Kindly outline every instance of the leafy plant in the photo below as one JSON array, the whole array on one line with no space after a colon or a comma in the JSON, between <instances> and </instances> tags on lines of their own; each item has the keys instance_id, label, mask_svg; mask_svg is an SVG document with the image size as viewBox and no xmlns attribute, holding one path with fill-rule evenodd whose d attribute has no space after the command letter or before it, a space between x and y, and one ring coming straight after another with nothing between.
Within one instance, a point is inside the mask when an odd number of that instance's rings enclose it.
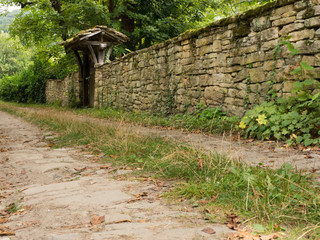
<instances>
[{"instance_id":1,"label":"leafy plant","mask_svg":"<svg viewBox=\"0 0 320 240\"><path fill-rule=\"evenodd\" d=\"M255 107L247 112L241 121L239 127L245 130L245 137L255 137L259 139L268 139L287 140L288 145L297 144L302 144L306 146L313 145L320 145L320 93L312 94L312 90L320 84L312 79L303 80L302 75L304 71L312 70L314 68L305 62L301 62L298 67L290 73L298 76L298 80L293 84L294 88L292 92L293 95L287 98L278 98L273 101L268 102L264 102L260 105ZM312 84L313 88L309 88Z\"/></svg>"}]
</instances>

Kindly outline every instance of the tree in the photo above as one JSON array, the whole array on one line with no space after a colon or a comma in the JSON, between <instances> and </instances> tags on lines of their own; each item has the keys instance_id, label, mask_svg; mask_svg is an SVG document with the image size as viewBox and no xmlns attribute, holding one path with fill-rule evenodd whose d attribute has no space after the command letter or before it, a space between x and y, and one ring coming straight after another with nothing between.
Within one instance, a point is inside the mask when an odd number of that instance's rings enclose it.
<instances>
[{"instance_id":1,"label":"tree","mask_svg":"<svg viewBox=\"0 0 320 240\"><path fill-rule=\"evenodd\" d=\"M1 34L0 32L0 80L3 76L8 75L13 75L18 72L26 68L30 63L31 51L29 51L23 47L17 38L11 38L9 34L7 33L2 32Z\"/></svg>"}]
</instances>

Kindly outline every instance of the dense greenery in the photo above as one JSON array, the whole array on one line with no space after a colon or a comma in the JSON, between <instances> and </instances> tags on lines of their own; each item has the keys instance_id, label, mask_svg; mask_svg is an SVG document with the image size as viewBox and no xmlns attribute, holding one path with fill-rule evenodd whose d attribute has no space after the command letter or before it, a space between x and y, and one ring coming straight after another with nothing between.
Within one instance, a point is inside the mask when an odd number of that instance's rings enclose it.
<instances>
[{"instance_id":1,"label":"dense greenery","mask_svg":"<svg viewBox=\"0 0 320 240\"><path fill-rule=\"evenodd\" d=\"M60 58L58 62L54 62L50 57L48 60L48 56L46 52L39 52L31 58L31 62L26 68L22 68L19 72L12 76L6 75L0 80L0 95L1 99L9 101L21 102L28 103L45 103L45 83L47 79L52 79L63 78L69 72L73 65L70 66L68 56L63 57L65 58Z\"/></svg>"},{"instance_id":2,"label":"dense greenery","mask_svg":"<svg viewBox=\"0 0 320 240\"><path fill-rule=\"evenodd\" d=\"M11 38L9 34L7 33L1 32L0 35L0 79L6 75L13 75L24 69L30 64L31 50L29 50L25 49L17 38Z\"/></svg>"},{"instance_id":3,"label":"dense greenery","mask_svg":"<svg viewBox=\"0 0 320 240\"><path fill-rule=\"evenodd\" d=\"M300 62L294 70L290 74L296 76L297 80L293 85L292 96L286 98L279 96L277 92L272 89L272 85L273 79L270 79L269 83L271 87L266 98L268 100L259 105L255 106L252 110L247 111L240 124L240 128L244 128L246 137L252 137L260 139L268 139L287 140L288 145L294 145L301 144L305 146L316 145L320 146L320 83L313 79L307 78L308 72L313 70L312 66L305 62ZM282 40L275 49L275 55L281 46L286 46L291 53L292 56L298 54L298 50L288 41Z\"/></svg>"}]
</instances>

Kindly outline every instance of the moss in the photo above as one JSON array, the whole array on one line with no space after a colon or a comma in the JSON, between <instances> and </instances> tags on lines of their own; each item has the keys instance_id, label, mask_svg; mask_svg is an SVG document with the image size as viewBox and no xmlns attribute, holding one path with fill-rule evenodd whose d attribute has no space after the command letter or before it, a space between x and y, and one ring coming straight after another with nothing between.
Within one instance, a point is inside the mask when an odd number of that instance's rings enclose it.
<instances>
[{"instance_id":1,"label":"moss","mask_svg":"<svg viewBox=\"0 0 320 240\"><path fill-rule=\"evenodd\" d=\"M302 16L304 19L310 18L314 16L315 12L316 11L312 8L310 7L308 7L305 12Z\"/></svg>"}]
</instances>

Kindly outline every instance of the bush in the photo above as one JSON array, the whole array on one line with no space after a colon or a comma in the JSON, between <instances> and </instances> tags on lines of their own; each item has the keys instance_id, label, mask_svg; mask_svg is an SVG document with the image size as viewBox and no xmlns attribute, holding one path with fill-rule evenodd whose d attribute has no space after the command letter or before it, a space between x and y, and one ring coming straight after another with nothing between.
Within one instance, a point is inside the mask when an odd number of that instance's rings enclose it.
<instances>
[{"instance_id":1,"label":"bush","mask_svg":"<svg viewBox=\"0 0 320 240\"><path fill-rule=\"evenodd\" d=\"M11 101L25 103L45 103L45 87L46 79L55 79L64 78L67 74L76 69L75 65L70 56L64 56L54 61L46 55L48 53L38 52L32 59L33 63L26 69L12 76L5 75L0 81L0 99L7 101Z\"/></svg>"},{"instance_id":2,"label":"bush","mask_svg":"<svg viewBox=\"0 0 320 240\"><path fill-rule=\"evenodd\" d=\"M45 103L45 85L46 77L45 68L44 64L40 60L36 58L32 64L25 70L15 75L11 76L5 76L0 82L0 97L2 100L19 102L30 103Z\"/></svg>"},{"instance_id":3,"label":"bush","mask_svg":"<svg viewBox=\"0 0 320 240\"><path fill-rule=\"evenodd\" d=\"M320 145L320 95L316 94L306 101L301 101L296 97L290 97L287 99L281 98L271 102L264 102L260 105L255 107L247 112L240 123L239 127L245 129L245 137L254 137L260 139L268 139L287 140L288 145L297 144L302 144L306 146L313 145Z\"/></svg>"}]
</instances>

